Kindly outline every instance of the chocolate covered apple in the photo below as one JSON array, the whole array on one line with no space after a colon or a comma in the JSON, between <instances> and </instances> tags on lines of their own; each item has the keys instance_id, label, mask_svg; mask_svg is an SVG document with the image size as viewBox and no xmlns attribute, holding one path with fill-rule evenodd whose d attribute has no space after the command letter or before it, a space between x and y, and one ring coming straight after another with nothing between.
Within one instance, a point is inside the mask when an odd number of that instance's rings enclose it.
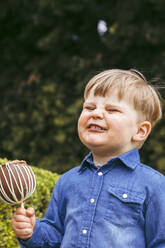
<instances>
[{"instance_id":1,"label":"chocolate covered apple","mask_svg":"<svg viewBox=\"0 0 165 248\"><path fill-rule=\"evenodd\" d=\"M30 197L33 193L35 191L36 185L36 179L34 174L31 168L25 161L21 160L16 160L12 161L9 161L3 165L0 165L0 200L9 204L17 204L21 203L23 207L23 201Z\"/></svg>"}]
</instances>

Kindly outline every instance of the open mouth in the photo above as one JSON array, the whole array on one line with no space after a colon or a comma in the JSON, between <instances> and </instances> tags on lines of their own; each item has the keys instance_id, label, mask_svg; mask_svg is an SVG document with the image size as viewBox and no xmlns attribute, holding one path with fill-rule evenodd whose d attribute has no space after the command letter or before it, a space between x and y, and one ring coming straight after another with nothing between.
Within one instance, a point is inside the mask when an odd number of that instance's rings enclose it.
<instances>
[{"instance_id":1,"label":"open mouth","mask_svg":"<svg viewBox=\"0 0 165 248\"><path fill-rule=\"evenodd\" d=\"M89 130L95 130L98 131L96 130L102 131L107 129L105 128L95 124L90 124L88 127Z\"/></svg>"}]
</instances>

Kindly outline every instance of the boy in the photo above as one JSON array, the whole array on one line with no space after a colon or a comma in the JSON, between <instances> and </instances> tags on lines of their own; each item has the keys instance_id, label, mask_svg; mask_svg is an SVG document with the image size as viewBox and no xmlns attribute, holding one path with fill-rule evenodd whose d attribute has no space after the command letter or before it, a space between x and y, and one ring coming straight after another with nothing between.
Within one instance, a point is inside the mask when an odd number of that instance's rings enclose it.
<instances>
[{"instance_id":1,"label":"boy","mask_svg":"<svg viewBox=\"0 0 165 248\"><path fill-rule=\"evenodd\" d=\"M87 85L85 91L85 100L82 112L78 122L78 131L80 139L84 145L88 147L91 151L82 162L80 166L72 169L68 172L61 176L54 189L52 197L44 218L39 221L35 219L34 209L30 208L27 210L19 208L14 215L12 221L13 228L17 236L22 247L37 248L41 247L58 248L133 248L156 248L165 247L165 179L163 175L140 162L138 150L144 143L151 131L151 128L160 120L162 115L160 101L158 95L152 86L150 86L142 74L134 70L119 70L115 69L105 71L92 78Z\"/></svg>"}]
</instances>

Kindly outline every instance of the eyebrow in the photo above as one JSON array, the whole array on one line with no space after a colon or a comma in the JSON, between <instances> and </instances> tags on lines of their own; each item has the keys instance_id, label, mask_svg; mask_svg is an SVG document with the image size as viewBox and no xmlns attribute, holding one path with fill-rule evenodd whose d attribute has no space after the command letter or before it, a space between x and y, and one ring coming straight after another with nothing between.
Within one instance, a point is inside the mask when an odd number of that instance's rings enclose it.
<instances>
[{"instance_id":1,"label":"eyebrow","mask_svg":"<svg viewBox=\"0 0 165 248\"><path fill-rule=\"evenodd\" d=\"M84 101L83 105L87 104L91 104L96 105L96 103L88 101Z\"/></svg>"},{"instance_id":2,"label":"eyebrow","mask_svg":"<svg viewBox=\"0 0 165 248\"><path fill-rule=\"evenodd\" d=\"M106 107L113 108L119 108L117 109L122 110L122 107L116 105L110 104L109 105L107 102ZM91 101L91 103L89 100L88 102L84 102L83 105L83 106L88 104L91 105L96 105L96 103L95 103Z\"/></svg>"},{"instance_id":3,"label":"eyebrow","mask_svg":"<svg viewBox=\"0 0 165 248\"><path fill-rule=\"evenodd\" d=\"M122 110L122 107L116 105L110 104L106 104L106 107L115 108Z\"/></svg>"}]
</instances>

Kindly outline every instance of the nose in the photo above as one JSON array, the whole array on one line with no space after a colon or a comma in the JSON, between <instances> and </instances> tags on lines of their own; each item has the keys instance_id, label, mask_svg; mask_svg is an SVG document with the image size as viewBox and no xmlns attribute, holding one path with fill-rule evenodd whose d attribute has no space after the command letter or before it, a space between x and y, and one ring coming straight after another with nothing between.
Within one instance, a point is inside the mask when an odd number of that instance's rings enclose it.
<instances>
[{"instance_id":1,"label":"nose","mask_svg":"<svg viewBox=\"0 0 165 248\"><path fill-rule=\"evenodd\" d=\"M97 108L93 111L92 112L92 117L97 119L97 118L101 119L105 116L104 115L103 109L99 108Z\"/></svg>"}]
</instances>

